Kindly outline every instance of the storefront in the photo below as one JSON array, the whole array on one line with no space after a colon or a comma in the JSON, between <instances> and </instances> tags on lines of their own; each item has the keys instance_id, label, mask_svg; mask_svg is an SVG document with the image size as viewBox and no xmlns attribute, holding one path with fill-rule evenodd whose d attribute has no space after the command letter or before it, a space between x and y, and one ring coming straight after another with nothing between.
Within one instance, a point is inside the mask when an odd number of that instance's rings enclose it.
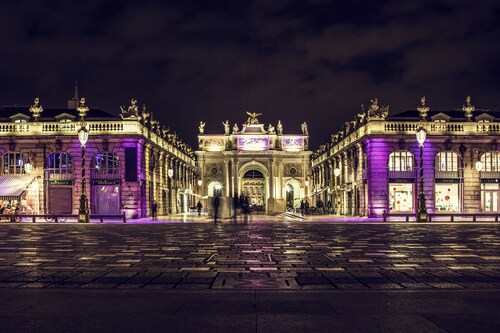
<instances>
[{"instance_id":1,"label":"storefront","mask_svg":"<svg viewBox=\"0 0 500 333\"><path fill-rule=\"evenodd\" d=\"M452 213L456 213L460 212L461 202L461 183L443 182L443 180L436 179L435 190L435 210L437 213L442 212Z\"/></svg>"},{"instance_id":2,"label":"storefront","mask_svg":"<svg viewBox=\"0 0 500 333\"><path fill-rule=\"evenodd\" d=\"M48 213L53 214L73 214L72 210L73 194L72 196L73 188L73 180L48 180Z\"/></svg>"},{"instance_id":3,"label":"storefront","mask_svg":"<svg viewBox=\"0 0 500 333\"><path fill-rule=\"evenodd\" d=\"M391 212L414 212L414 205L413 201L414 197L414 183L389 183L389 206Z\"/></svg>"},{"instance_id":4,"label":"storefront","mask_svg":"<svg viewBox=\"0 0 500 333\"><path fill-rule=\"evenodd\" d=\"M10 175L8 176L0 176L0 205L5 208L4 213L8 213L8 210L14 210L17 205L21 211L30 214L38 214L40 209L40 195L38 177L26 175Z\"/></svg>"},{"instance_id":5,"label":"storefront","mask_svg":"<svg viewBox=\"0 0 500 333\"><path fill-rule=\"evenodd\" d=\"M120 180L92 180L91 182L94 206L92 211L96 214L120 214Z\"/></svg>"},{"instance_id":6,"label":"storefront","mask_svg":"<svg viewBox=\"0 0 500 333\"><path fill-rule=\"evenodd\" d=\"M495 182L487 183L483 182L481 185L481 210L484 212L499 212L500 202L499 203L500 197L500 184Z\"/></svg>"}]
</instances>

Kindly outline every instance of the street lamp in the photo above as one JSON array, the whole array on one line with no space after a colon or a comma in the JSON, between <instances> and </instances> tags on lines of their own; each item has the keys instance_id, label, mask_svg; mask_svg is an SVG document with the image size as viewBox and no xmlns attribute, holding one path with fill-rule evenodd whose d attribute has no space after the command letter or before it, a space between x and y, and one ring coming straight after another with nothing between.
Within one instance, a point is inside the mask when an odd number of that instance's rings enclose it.
<instances>
[{"instance_id":1,"label":"street lamp","mask_svg":"<svg viewBox=\"0 0 500 333\"><path fill-rule=\"evenodd\" d=\"M423 222L427 221L426 200L424 190L424 184L423 161L423 148L426 137L426 132L424 128L420 126L416 133L416 138L419 144L420 151L419 168L420 166L419 173L419 189L416 218L417 222Z\"/></svg>"},{"instance_id":2,"label":"street lamp","mask_svg":"<svg viewBox=\"0 0 500 333\"><path fill-rule=\"evenodd\" d=\"M172 185L173 169L169 168L167 171L168 179L168 187L169 205L168 203L169 214L173 213L172 212Z\"/></svg>"},{"instance_id":3,"label":"street lamp","mask_svg":"<svg viewBox=\"0 0 500 333\"><path fill-rule=\"evenodd\" d=\"M80 105L76 108L81 118L80 121L80 128L78 131L78 138L80 142L82 151L82 163L81 174L82 172L81 187L82 187L81 192L79 207L78 216L78 223L90 223L88 200L86 192L85 162L85 146L88 140L89 135L84 118L89 109L85 104L85 98L81 98Z\"/></svg>"},{"instance_id":4,"label":"street lamp","mask_svg":"<svg viewBox=\"0 0 500 333\"><path fill-rule=\"evenodd\" d=\"M198 186L202 186L202 180L200 179L199 178L197 182Z\"/></svg>"},{"instance_id":5,"label":"street lamp","mask_svg":"<svg viewBox=\"0 0 500 333\"><path fill-rule=\"evenodd\" d=\"M483 168L481 160L477 160L475 164L475 167L478 172L481 172L482 170L482 166Z\"/></svg>"}]
</instances>

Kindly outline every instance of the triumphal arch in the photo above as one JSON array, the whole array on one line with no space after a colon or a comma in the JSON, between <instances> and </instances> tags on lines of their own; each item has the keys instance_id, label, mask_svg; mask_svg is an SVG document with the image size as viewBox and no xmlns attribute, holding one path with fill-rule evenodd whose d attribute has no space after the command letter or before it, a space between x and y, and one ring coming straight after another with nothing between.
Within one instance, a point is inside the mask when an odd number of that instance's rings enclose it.
<instances>
[{"instance_id":1,"label":"triumphal arch","mask_svg":"<svg viewBox=\"0 0 500 333\"><path fill-rule=\"evenodd\" d=\"M231 127L229 121L222 122L222 134L208 134L204 132L205 123L200 121L198 139L199 147L197 153L200 176L200 190L205 206L210 208L213 196L220 196L222 216L229 216L232 211L233 197L242 195L249 198L254 210L272 214L284 212L287 207L299 208L301 200L308 197L308 185L307 181L310 151L308 149L308 128L305 122L297 126L296 134L284 134L284 125L279 120L276 125L260 123L258 118L261 114L247 112L248 117L245 123L240 125L236 123Z\"/></svg>"}]
</instances>

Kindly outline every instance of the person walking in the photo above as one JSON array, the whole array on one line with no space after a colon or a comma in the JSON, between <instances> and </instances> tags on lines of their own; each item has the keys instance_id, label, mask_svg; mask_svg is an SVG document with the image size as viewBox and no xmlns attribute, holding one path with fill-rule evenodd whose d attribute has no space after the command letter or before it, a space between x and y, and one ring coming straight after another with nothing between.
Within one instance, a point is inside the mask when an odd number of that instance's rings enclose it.
<instances>
[{"instance_id":1,"label":"person walking","mask_svg":"<svg viewBox=\"0 0 500 333\"><path fill-rule=\"evenodd\" d=\"M250 211L251 210L249 197L247 196L245 199L242 207L244 216L244 223L247 224L248 222Z\"/></svg>"},{"instance_id":2,"label":"person walking","mask_svg":"<svg viewBox=\"0 0 500 333\"><path fill-rule=\"evenodd\" d=\"M308 201L306 198L305 205L305 215L309 215L309 210L310 206Z\"/></svg>"},{"instance_id":3,"label":"person walking","mask_svg":"<svg viewBox=\"0 0 500 333\"><path fill-rule=\"evenodd\" d=\"M301 215L304 216L305 214L305 204L303 199L302 198L300 205Z\"/></svg>"},{"instance_id":4,"label":"person walking","mask_svg":"<svg viewBox=\"0 0 500 333\"><path fill-rule=\"evenodd\" d=\"M201 201L199 200L197 204L197 208L198 216L201 216L201 212L203 207Z\"/></svg>"},{"instance_id":5,"label":"person walking","mask_svg":"<svg viewBox=\"0 0 500 333\"><path fill-rule=\"evenodd\" d=\"M153 221L157 220L157 210L158 206L156 201L154 199L151 206L151 211L152 219Z\"/></svg>"},{"instance_id":6,"label":"person walking","mask_svg":"<svg viewBox=\"0 0 500 333\"><path fill-rule=\"evenodd\" d=\"M235 223L237 220L237 210L239 207L239 198L237 194L238 193L235 193L233 199L234 218Z\"/></svg>"},{"instance_id":7,"label":"person walking","mask_svg":"<svg viewBox=\"0 0 500 333\"><path fill-rule=\"evenodd\" d=\"M217 224L218 212L220 204L220 199L218 195L214 197L213 202L214 220L214 224Z\"/></svg>"},{"instance_id":8,"label":"person walking","mask_svg":"<svg viewBox=\"0 0 500 333\"><path fill-rule=\"evenodd\" d=\"M331 200L328 200L327 205L328 214L333 214L332 208L332 204Z\"/></svg>"}]
</instances>

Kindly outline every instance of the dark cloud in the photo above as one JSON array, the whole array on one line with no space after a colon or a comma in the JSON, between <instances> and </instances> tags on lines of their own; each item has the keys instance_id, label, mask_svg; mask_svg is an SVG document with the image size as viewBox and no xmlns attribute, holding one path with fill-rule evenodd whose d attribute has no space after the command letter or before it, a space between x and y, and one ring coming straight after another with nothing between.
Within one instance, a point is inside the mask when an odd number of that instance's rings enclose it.
<instances>
[{"instance_id":1,"label":"dark cloud","mask_svg":"<svg viewBox=\"0 0 500 333\"><path fill-rule=\"evenodd\" d=\"M54 0L43 2L13 1L0 4L0 78L0 104L29 104L34 96L39 96L46 106L62 106L72 93L75 79L79 82L80 91L91 104L115 113L133 97L146 104L162 122L173 128L188 142L195 145L198 120L207 121L206 132L222 132L222 120L242 123L247 110L263 113L262 121L275 123L280 118L288 131L299 132L301 122L309 122L313 148L323 142L332 131L351 118L374 96L391 106L391 113L415 107L421 95L426 94L432 109L460 107L466 95L471 94L477 107L493 108L498 102L499 83L497 79L500 32L497 22L500 6L494 1L322 1L283 0L279 1L169 1L161 5L154 1L93 1L71 2Z\"/></svg>"}]
</instances>

